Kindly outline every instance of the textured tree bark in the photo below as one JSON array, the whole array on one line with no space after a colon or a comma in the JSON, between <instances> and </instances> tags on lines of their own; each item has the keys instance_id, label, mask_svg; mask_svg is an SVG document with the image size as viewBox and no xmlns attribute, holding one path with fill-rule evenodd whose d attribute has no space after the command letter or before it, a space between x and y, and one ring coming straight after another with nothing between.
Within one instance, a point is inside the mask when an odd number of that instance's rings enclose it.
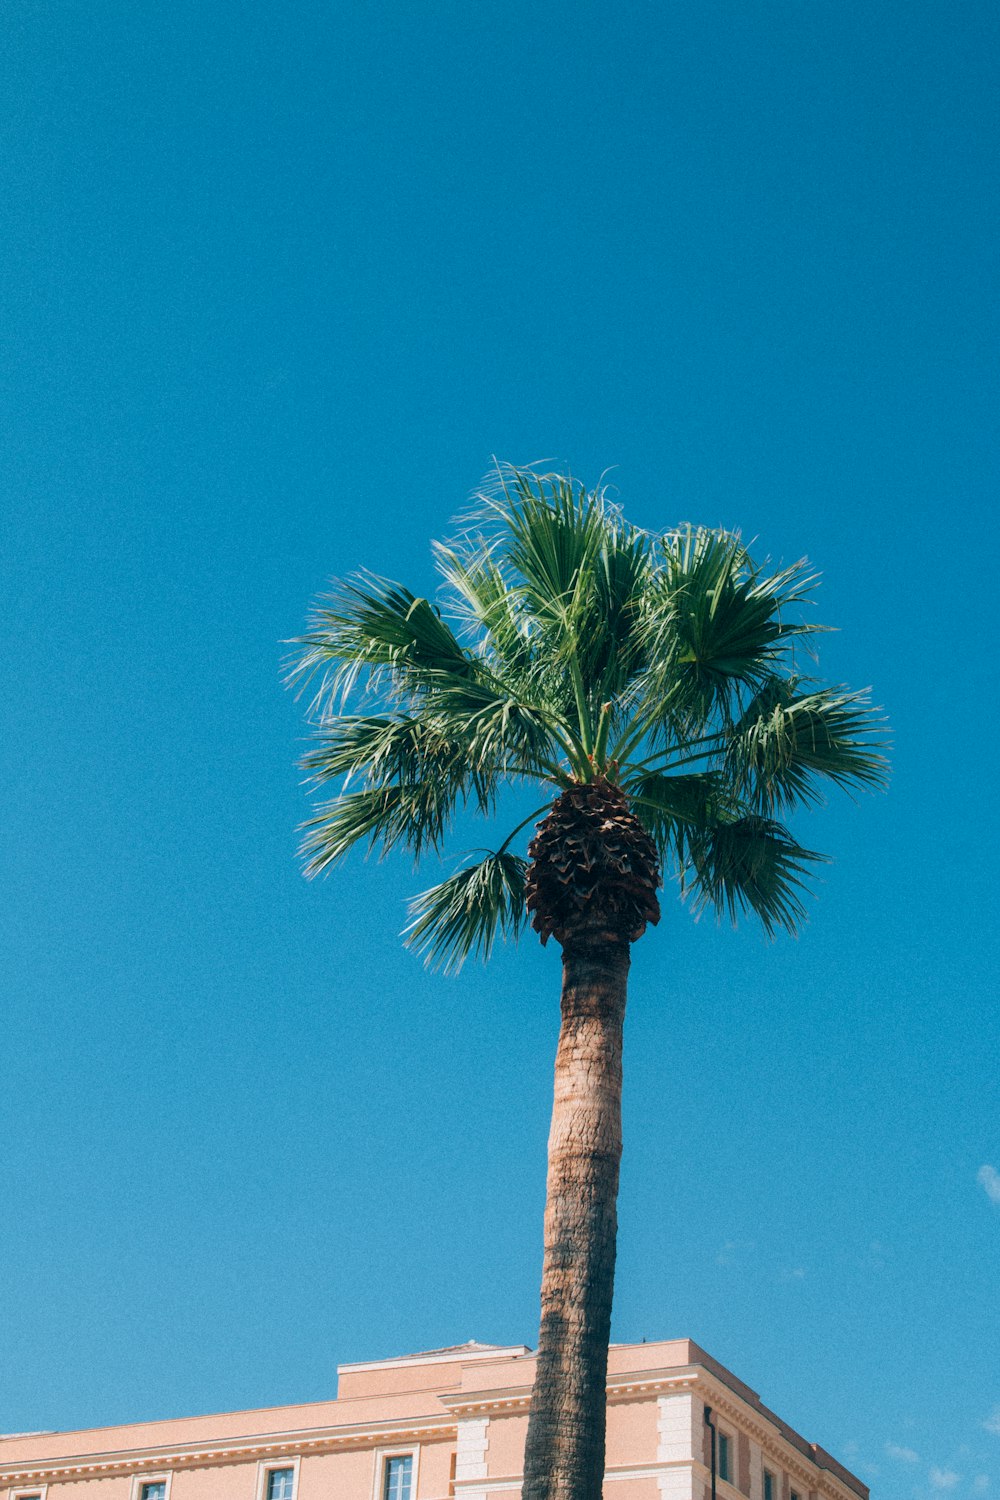
<instances>
[{"instance_id":1,"label":"textured tree bark","mask_svg":"<svg viewBox=\"0 0 1000 1500\"><path fill-rule=\"evenodd\" d=\"M561 1032L556 1057L554 1103L549 1145L539 1346L524 1460L523 1500L601 1500L605 1462L606 1378L616 1249L617 1201L621 1149L622 1036L630 958L630 944L608 932L564 940Z\"/></svg>"}]
</instances>

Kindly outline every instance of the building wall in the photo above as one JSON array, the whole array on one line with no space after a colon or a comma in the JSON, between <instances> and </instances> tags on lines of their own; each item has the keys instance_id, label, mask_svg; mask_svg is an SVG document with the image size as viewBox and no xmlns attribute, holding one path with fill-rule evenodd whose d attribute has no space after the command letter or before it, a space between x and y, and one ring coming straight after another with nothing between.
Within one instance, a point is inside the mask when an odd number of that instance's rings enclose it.
<instances>
[{"instance_id":1,"label":"building wall","mask_svg":"<svg viewBox=\"0 0 1000 1500\"><path fill-rule=\"evenodd\" d=\"M413 1452L416 1485L410 1500L515 1500L519 1489L534 1361L526 1350L468 1346L455 1357L436 1354L343 1369L338 1400L310 1405L71 1433L0 1438L0 1500L39 1495L45 1500L139 1500L142 1482L169 1474L168 1500L262 1500L266 1467L296 1468L295 1500L383 1500L381 1481L386 1455ZM868 1500L867 1488L821 1449L809 1444L759 1402L757 1395L688 1340L652 1345L616 1346L610 1353L605 1500L708 1500L710 1493L710 1442L703 1414L707 1403L732 1444L733 1482L717 1481L718 1500L763 1500L764 1469L774 1474L774 1500Z\"/></svg>"}]
</instances>

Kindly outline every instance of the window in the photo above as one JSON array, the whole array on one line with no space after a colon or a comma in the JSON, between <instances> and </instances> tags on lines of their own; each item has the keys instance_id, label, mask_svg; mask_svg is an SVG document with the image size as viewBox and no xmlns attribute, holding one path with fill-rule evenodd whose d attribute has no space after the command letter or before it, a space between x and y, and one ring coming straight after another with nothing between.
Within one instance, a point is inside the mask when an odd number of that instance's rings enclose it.
<instances>
[{"instance_id":1,"label":"window","mask_svg":"<svg viewBox=\"0 0 1000 1500\"><path fill-rule=\"evenodd\" d=\"M721 1479L731 1483L733 1479L731 1441L729 1436L720 1432L718 1436L718 1474Z\"/></svg>"},{"instance_id":2,"label":"window","mask_svg":"<svg viewBox=\"0 0 1000 1500\"><path fill-rule=\"evenodd\" d=\"M145 1479L141 1474L133 1477L130 1489L130 1500L170 1500L171 1482L171 1475L162 1471L157 1478Z\"/></svg>"},{"instance_id":3,"label":"window","mask_svg":"<svg viewBox=\"0 0 1000 1500\"><path fill-rule=\"evenodd\" d=\"M801 1497L798 1492L792 1490L790 1493L790 1500L801 1500Z\"/></svg>"},{"instance_id":4,"label":"window","mask_svg":"<svg viewBox=\"0 0 1000 1500\"><path fill-rule=\"evenodd\" d=\"M383 1500L411 1500L413 1458L412 1454L388 1457L385 1462L383 1493Z\"/></svg>"},{"instance_id":5,"label":"window","mask_svg":"<svg viewBox=\"0 0 1000 1500\"><path fill-rule=\"evenodd\" d=\"M774 1475L766 1469L763 1472L763 1500L775 1500Z\"/></svg>"},{"instance_id":6,"label":"window","mask_svg":"<svg viewBox=\"0 0 1000 1500\"><path fill-rule=\"evenodd\" d=\"M275 1456L258 1462L254 1500L294 1500L297 1492L301 1456ZM168 1494L167 1500L172 1500Z\"/></svg>"}]
</instances>

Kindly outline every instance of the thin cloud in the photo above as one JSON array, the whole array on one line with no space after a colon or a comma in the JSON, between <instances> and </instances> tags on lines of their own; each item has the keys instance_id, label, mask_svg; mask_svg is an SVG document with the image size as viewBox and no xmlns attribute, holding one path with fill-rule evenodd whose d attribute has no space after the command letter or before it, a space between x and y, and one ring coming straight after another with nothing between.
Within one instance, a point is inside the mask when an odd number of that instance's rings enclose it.
<instances>
[{"instance_id":1,"label":"thin cloud","mask_svg":"<svg viewBox=\"0 0 1000 1500\"><path fill-rule=\"evenodd\" d=\"M919 1463L919 1454L913 1449L898 1445L892 1442L886 1442L885 1451L890 1458L909 1464Z\"/></svg>"},{"instance_id":2,"label":"thin cloud","mask_svg":"<svg viewBox=\"0 0 1000 1500\"><path fill-rule=\"evenodd\" d=\"M977 1174L977 1180L984 1189L987 1195L993 1203L1000 1205L1000 1173L991 1164L983 1164Z\"/></svg>"},{"instance_id":3,"label":"thin cloud","mask_svg":"<svg viewBox=\"0 0 1000 1500\"><path fill-rule=\"evenodd\" d=\"M932 1467L928 1476L930 1484L936 1489L943 1490L951 1490L957 1485L961 1477L956 1471Z\"/></svg>"},{"instance_id":4,"label":"thin cloud","mask_svg":"<svg viewBox=\"0 0 1000 1500\"><path fill-rule=\"evenodd\" d=\"M997 1405L985 1420L982 1425L986 1431L996 1435L1000 1435L1000 1405Z\"/></svg>"},{"instance_id":5,"label":"thin cloud","mask_svg":"<svg viewBox=\"0 0 1000 1500\"><path fill-rule=\"evenodd\" d=\"M973 1481L973 1488L975 1492L982 1494L989 1488L990 1479L988 1474L977 1474Z\"/></svg>"},{"instance_id":6,"label":"thin cloud","mask_svg":"<svg viewBox=\"0 0 1000 1500\"><path fill-rule=\"evenodd\" d=\"M742 1241L726 1240L718 1250L715 1257L715 1261L718 1266L731 1266L743 1262L747 1252L753 1252L756 1247L755 1241Z\"/></svg>"}]
</instances>

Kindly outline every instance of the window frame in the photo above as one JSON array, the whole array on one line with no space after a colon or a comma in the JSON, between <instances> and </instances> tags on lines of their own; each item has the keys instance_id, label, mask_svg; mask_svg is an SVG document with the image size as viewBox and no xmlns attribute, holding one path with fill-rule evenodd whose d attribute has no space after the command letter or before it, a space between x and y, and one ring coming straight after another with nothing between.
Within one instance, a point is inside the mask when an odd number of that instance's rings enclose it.
<instances>
[{"instance_id":1,"label":"window frame","mask_svg":"<svg viewBox=\"0 0 1000 1500\"><path fill-rule=\"evenodd\" d=\"M153 1471L136 1474L133 1478L131 1490L131 1500L143 1500L143 1486L151 1484L164 1484L164 1500L170 1500L172 1471Z\"/></svg>"},{"instance_id":2,"label":"window frame","mask_svg":"<svg viewBox=\"0 0 1000 1500\"><path fill-rule=\"evenodd\" d=\"M46 1500L48 1484L44 1483L25 1487L11 1487L9 1491L9 1500L37 1500Z\"/></svg>"},{"instance_id":3,"label":"window frame","mask_svg":"<svg viewBox=\"0 0 1000 1500\"><path fill-rule=\"evenodd\" d=\"M299 1484L299 1472L301 1461L301 1455L289 1456L282 1456L259 1461L257 1467L257 1476L255 1500L267 1500L268 1475L274 1471L292 1470L292 1500L297 1500Z\"/></svg>"},{"instance_id":4,"label":"window frame","mask_svg":"<svg viewBox=\"0 0 1000 1500\"><path fill-rule=\"evenodd\" d=\"M376 1449L375 1456L372 1496L372 1500L385 1500L385 1486L387 1474L387 1464L390 1459L410 1457L412 1461L410 1500L417 1500L419 1472L420 1444L410 1444Z\"/></svg>"},{"instance_id":5,"label":"window frame","mask_svg":"<svg viewBox=\"0 0 1000 1500\"><path fill-rule=\"evenodd\" d=\"M736 1444L734 1434L721 1428L717 1424L717 1475L720 1480L734 1487L736 1486L736 1480L734 1476L736 1453ZM727 1466L729 1473L723 1474L723 1438L727 1447Z\"/></svg>"},{"instance_id":6,"label":"window frame","mask_svg":"<svg viewBox=\"0 0 1000 1500\"><path fill-rule=\"evenodd\" d=\"M777 1477L774 1471L762 1465L762 1491L761 1500L778 1500L776 1483Z\"/></svg>"}]
</instances>

